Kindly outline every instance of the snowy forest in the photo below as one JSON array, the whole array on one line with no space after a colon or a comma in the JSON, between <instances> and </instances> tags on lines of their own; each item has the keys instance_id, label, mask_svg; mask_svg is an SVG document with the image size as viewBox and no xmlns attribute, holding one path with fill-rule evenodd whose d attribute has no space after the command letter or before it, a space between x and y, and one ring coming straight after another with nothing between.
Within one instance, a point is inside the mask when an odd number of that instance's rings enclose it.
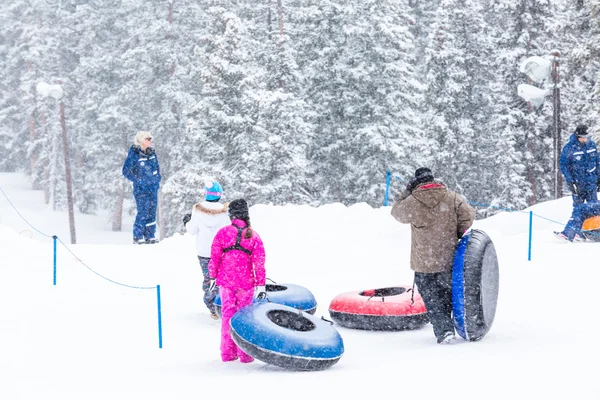
<instances>
[{"instance_id":1,"label":"snowy forest","mask_svg":"<svg viewBox=\"0 0 600 400\"><path fill-rule=\"evenodd\" d=\"M120 228L125 199L132 199L131 185L120 172L137 130L151 130L163 177L159 194L159 224L163 238L180 229L181 217L201 198L206 179L221 181L227 200L243 196L251 204L318 204L333 203L383 205L386 171L408 179L419 166L429 166L440 180L472 201L518 209L553 198L553 104L550 98L537 108L517 96L517 85L531 82L518 68L527 56L548 57L554 49L560 50L561 134L563 144L579 122L587 124L597 139L600 128L598 111L600 27L600 0L76 0L11 0L0 3L0 171L27 171L36 189L44 190L49 207L66 208L65 163L60 112L63 108L76 209L87 214L109 209L115 231ZM65 94L61 100L40 97L35 87L42 82L61 85ZM395 182L390 200L402 187Z\"/></svg>"}]
</instances>

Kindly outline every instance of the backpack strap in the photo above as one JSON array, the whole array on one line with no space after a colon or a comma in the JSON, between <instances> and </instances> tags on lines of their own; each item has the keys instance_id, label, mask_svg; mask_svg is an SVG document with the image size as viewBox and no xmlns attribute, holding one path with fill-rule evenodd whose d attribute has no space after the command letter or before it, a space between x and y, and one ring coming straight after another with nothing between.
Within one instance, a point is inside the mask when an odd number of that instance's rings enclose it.
<instances>
[{"instance_id":1,"label":"backpack strap","mask_svg":"<svg viewBox=\"0 0 600 400\"><path fill-rule=\"evenodd\" d=\"M223 249L223 253L225 253L234 250L238 250L250 255L252 254L252 251L242 246L241 245L242 231L243 233L244 228L238 227L237 225L233 225L237 230L238 231L237 235L236 242L234 245Z\"/></svg>"}]
</instances>

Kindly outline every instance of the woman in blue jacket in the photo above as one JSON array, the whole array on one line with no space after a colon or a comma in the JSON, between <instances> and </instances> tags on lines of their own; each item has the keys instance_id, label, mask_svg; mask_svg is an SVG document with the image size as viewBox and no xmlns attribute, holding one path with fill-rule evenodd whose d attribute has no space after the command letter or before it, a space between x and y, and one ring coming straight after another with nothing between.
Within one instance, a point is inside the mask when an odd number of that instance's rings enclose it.
<instances>
[{"instance_id":1,"label":"woman in blue jacket","mask_svg":"<svg viewBox=\"0 0 600 400\"><path fill-rule=\"evenodd\" d=\"M140 131L136 135L134 144L130 149L122 170L123 175L128 179L133 182L133 192L136 202L137 214L133 228L133 240L134 244L153 243L159 242L155 237L156 229L156 216L158 197L158 191L161 179L159 163L154 149L152 146L153 137L151 133L146 131Z\"/></svg>"}]
</instances>

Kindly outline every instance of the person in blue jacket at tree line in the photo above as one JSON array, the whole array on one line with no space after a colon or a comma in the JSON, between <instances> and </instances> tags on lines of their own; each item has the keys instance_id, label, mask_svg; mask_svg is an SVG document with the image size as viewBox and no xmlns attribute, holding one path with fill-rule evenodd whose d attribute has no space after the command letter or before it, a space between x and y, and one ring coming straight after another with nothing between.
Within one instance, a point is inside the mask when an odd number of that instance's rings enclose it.
<instances>
[{"instance_id":1,"label":"person in blue jacket at tree line","mask_svg":"<svg viewBox=\"0 0 600 400\"><path fill-rule=\"evenodd\" d=\"M129 150L128 155L123 166L122 173L127 179L133 182L133 192L136 203L137 213L133 228L133 240L134 244L140 244L147 243L151 244L159 242L155 237L156 229L156 216L158 197L158 191L161 179L160 169L157 156L152 144L153 137L151 133L147 131L139 131L135 137L134 143Z\"/></svg>"},{"instance_id":2,"label":"person in blue jacket at tree line","mask_svg":"<svg viewBox=\"0 0 600 400\"><path fill-rule=\"evenodd\" d=\"M586 125L579 125L571 136L569 140L562 149L560 160L560 169L565 179L566 183L572 194L573 202L573 214L570 220L571 221L580 219L580 205L598 201L597 192L600 181L600 159L596 145L590 136ZM559 238L570 240L578 239L577 224L574 224L569 230L563 232L554 232Z\"/></svg>"}]
</instances>

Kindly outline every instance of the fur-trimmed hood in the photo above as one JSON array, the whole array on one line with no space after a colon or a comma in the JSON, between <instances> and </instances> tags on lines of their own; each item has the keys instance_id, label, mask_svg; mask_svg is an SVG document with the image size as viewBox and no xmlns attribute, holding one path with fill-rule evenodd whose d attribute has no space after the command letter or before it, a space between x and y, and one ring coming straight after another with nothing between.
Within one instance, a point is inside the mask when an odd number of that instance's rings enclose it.
<instances>
[{"instance_id":1,"label":"fur-trimmed hood","mask_svg":"<svg viewBox=\"0 0 600 400\"><path fill-rule=\"evenodd\" d=\"M207 214L211 215L215 215L228 212L229 203L224 204L212 202L202 201L202 202L195 204L193 208L197 211Z\"/></svg>"}]
</instances>

